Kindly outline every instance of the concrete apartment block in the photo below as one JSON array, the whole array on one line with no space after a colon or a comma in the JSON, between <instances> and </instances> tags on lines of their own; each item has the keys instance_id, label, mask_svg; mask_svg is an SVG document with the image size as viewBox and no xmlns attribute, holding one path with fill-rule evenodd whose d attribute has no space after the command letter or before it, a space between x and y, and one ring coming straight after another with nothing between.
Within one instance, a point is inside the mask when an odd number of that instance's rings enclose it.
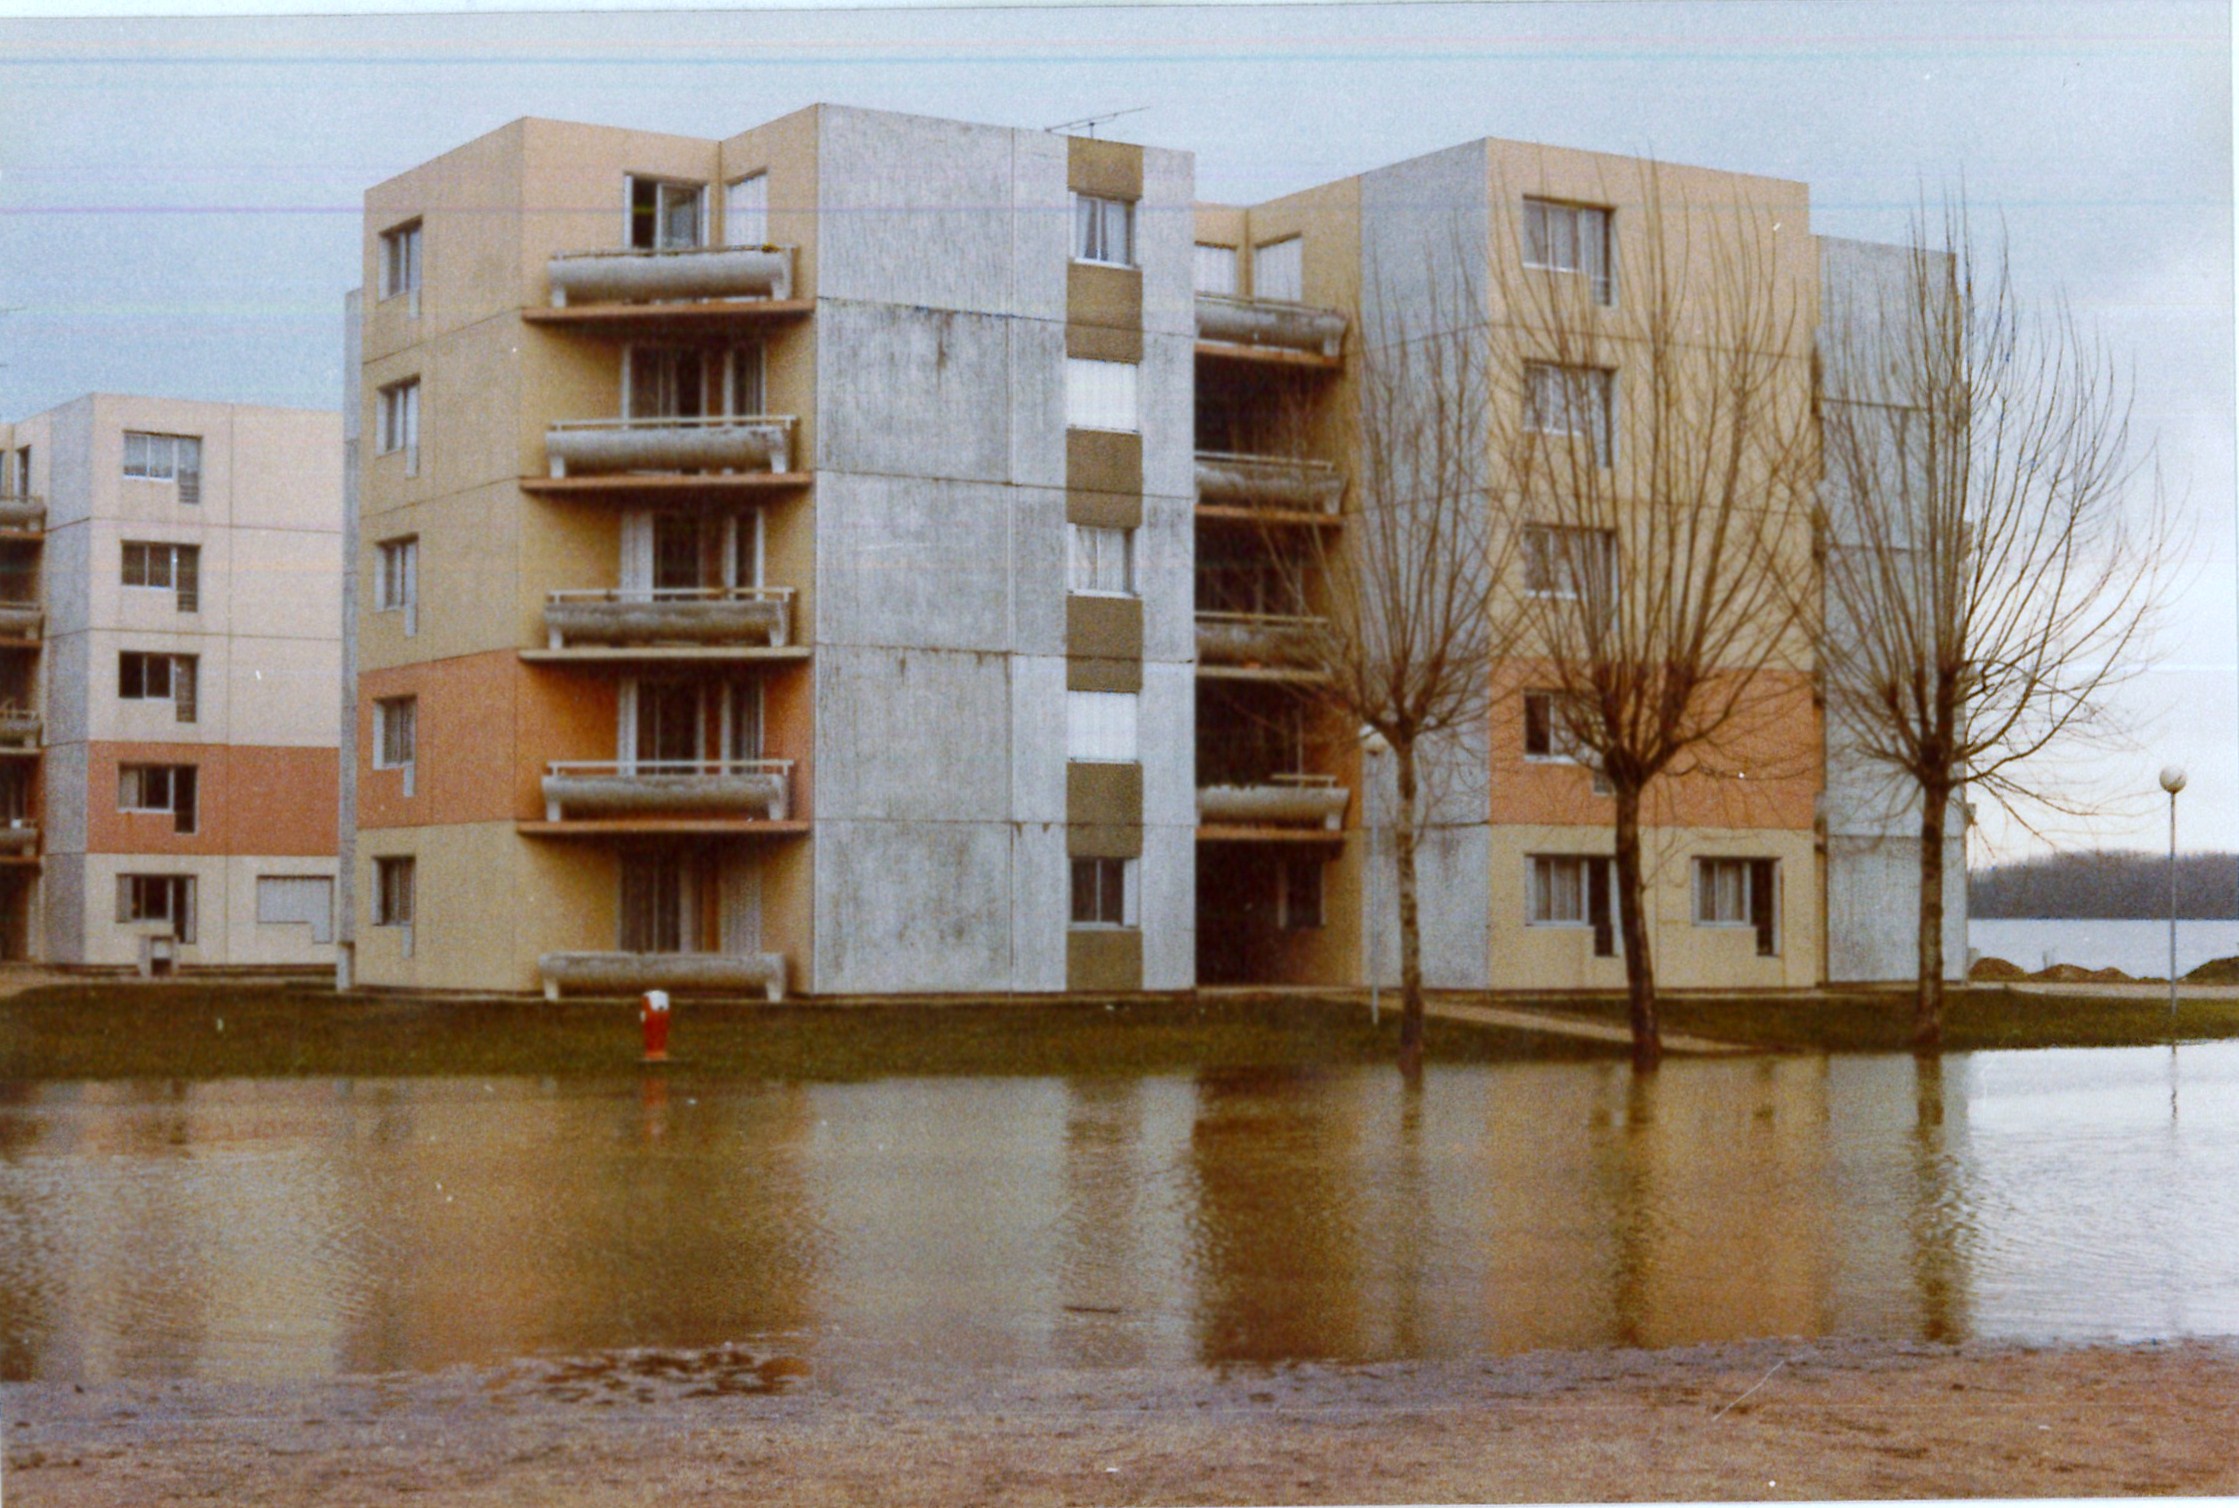
<instances>
[{"instance_id":1,"label":"concrete apartment block","mask_svg":"<svg viewBox=\"0 0 2239 1508\"><path fill-rule=\"evenodd\" d=\"M340 677L340 624L333 605L342 554L339 426L333 414L97 393L0 429L0 742L0 956L90 967L321 965L335 960L336 726L327 708Z\"/></svg>"},{"instance_id":2,"label":"concrete apartment block","mask_svg":"<svg viewBox=\"0 0 2239 1508\"><path fill-rule=\"evenodd\" d=\"M1520 258L1527 199L1593 223L1619 291L1647 254L1641 163L1485 140L1252 206L1197 205L1189 153L822 105L717 141L523 119L371 189L353 331L353 469L349 941L357 978L372 986L564 992L666 987L829 995L1168 990L1213 983L1344 984L1397 975L1390 857L1369 852L1393 798L1344 721L1317 707L1294 645L1318 602L1289 588L1276 554L1348 523L1357 363L1374 342L1445 320L1486 325L1495 362L1523 360L1482 268ZM1623 979L1606 924L1610 810L1587 768L1526 746L1534 666L1500 666L1492 718L1427 756L1437 775L1422 848L1427 967L1434 984L1500 988L1610 987ZM1798 986L1826 977L1830 914L1815 810L1829 769L1808 641L1780 669L1783 715L1738 757L1753 780L1673 779L1653 810L1651 923L1662 977L1677 985ZM1816 320L1821 270L1803 185L1669 167L1665 192L1781 227L1772 275ZM1699 876L1715 868L1751 897L1748 916L1701 915ZM1809 340L1790 363L1795 402L1812 400Z\"/></svg>"}]
</instances>

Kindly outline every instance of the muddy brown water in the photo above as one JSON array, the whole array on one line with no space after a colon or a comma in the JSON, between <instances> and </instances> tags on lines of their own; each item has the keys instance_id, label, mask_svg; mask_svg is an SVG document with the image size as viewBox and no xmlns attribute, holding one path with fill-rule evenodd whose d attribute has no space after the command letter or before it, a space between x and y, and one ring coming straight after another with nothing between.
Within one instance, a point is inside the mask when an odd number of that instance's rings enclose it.
<instances>
[{"instance_id":1,"label":"muddy brown water","mask_svg":"<svg viewBox=\"0 0 2239 1508\"><path fill-rule=\"evenodd\" d=\"M0 1379L300 1379L662 1348L685 1358L582 1362L586 1390L645 1369L701 1368L716 1389L869 1382L906 1371L1212 1367L1479 1357L1543 1348L1652 1347L1770 1336L2078 1340L2239 1334L2239 1043L2182 1048L1957 1055L1926 1075L1901 1056L1677 1061L1644 1083L1616 1063L1473 1066L1433 1070L1417 1095L1386 1070L1279 1071L1075 1079L900 1079L854 1084L766 1084L696 1078L688 1066L607 1082L425 1080L47 1084L0 1087Z\"/></svg>"}]
</instances>

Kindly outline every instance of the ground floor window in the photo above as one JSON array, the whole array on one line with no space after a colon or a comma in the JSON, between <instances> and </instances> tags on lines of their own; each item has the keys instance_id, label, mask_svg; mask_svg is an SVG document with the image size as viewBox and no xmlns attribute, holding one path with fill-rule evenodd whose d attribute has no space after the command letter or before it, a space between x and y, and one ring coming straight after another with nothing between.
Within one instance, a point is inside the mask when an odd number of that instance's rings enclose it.
<instances>
[{"instance_id":1,"label":"ground floor window","mask_svg":"<svg viewBox=\"0 0 2239 1508\"><path fill-rule=\"evenodd\" d=\"M1591 927L1596 957L1616 956L1613 860L1606 856L1538 854L1527 857L1528 925L1544 927Z\"/></svg>"},{"instance_id":2,"label":"ground floor window","mask_svg":"<svg viewBox=\"0 0 2239 1508\"><path fill-rule=\"evenodd\" d=\"M1694 925L1755 929L1758 956L1778 955L1778 861L1770 859L1744 858L1697 858L1694 867Z\"/></svg>"},{"instance_id":3,"label":"ground floor window","mask_svg":"<svg viewBox=\"0 0 2239 1508\"><path fill-rule=\"evenodd\" d=\"M415 921L415 860L411 857L384 857L375 859L374 925L410 927Z\"/></svg>"},{"instance_id":4,"label":"ground floor window","mask_svg":"<svg viewBox=\"0 0 2239 1508\"><path fill-rule=\"evenodd\" d=\"M324 876L258 876L256 889L257 921L261 925L303 924L309 926L311 943L323 945L332 941L332 880Z\"/></svg>"},{"instance_id":5,"label":"ground floor window","mask_svg":"<svg viewBox=\"0 0 2239 1508\"><path fill-rule=\"evenodd\" d=\"M195 943L196 881L192 875L161 875L125 874L117 876L116 919L120 924L139 923L169 924L171 935L184 945Z\"/></svg>"},{"instance_id":6,"label":"ground floor window","mask_svg":"<svg viewBox=\"0 0 2239 1508\"><path fill-rule=\"evenodd\" d=\"M1136 927L1135 859L1083 856L1072 860L1070 922L1073 927Z\"/></svg>"}]
</instances>

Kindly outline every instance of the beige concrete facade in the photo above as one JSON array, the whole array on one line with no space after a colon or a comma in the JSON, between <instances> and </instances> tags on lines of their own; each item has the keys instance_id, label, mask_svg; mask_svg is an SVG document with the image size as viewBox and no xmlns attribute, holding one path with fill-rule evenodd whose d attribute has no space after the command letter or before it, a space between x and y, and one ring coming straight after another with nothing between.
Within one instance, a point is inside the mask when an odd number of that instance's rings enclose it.
<instances>
[{"instance_id":1,"label":"beige concrete facade","mask_svg":"<svg viewBox=\"0 0 2239 1508\"><path fill-rule=\"evenodd\" d=\"M175 966L329 966L334 958L336 728L330 692L340 675L341 485L338 420L328 413L97 393L0 429L0 494L38 499L37 528L0 528L1 597L37 605L37 627L0 647L0 701L37 712L37 736L7 758L9 819L29 821L38 836L0 861L0 948L12 956L90 967L135 967L161 953Z\"/></svg>"}]
</instances>

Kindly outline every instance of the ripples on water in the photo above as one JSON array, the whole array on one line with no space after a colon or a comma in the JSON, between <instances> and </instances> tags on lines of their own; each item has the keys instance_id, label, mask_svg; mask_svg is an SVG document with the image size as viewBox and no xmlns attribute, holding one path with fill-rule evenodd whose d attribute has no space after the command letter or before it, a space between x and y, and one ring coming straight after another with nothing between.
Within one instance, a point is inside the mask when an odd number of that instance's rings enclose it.
<instances>
[{"instance_id":1,"label":"ripples on water","mask_svg":"<svg viewBox=\"0 0 2239 1508\"><path fill-rule=\"evenodd\" d=\"M1619 1064L1542 1064L1435 1069L1414 1096L1388 1070L1234 1071L1146 1078L897 1080L855 1085L765 1085L664 1078L585 1084L527 1080L33 1085L0 1094L0 1376L23 1377L310 1377L616 1348L741 1346L805 1359L827 1382L915 1367L1181 1367L1473 1356L1544 1347L1674 1344L1769 1335L2064 1339L2239 1333L2239 1043L2182 1049L1974 1054L1921 1073L1909 1058L1682 1060L1642 1083Z\"/></svg>"}]
</instances>

